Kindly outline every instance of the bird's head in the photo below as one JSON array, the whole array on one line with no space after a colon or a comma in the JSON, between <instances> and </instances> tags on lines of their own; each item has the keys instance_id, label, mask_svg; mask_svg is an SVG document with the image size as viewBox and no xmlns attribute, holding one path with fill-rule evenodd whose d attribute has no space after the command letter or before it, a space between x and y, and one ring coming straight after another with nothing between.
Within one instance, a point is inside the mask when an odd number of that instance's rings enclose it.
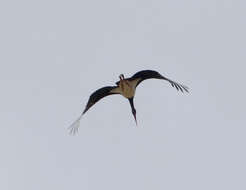
<instances>
[{"instance_id":1,"label":"bird's head","mask_svg":"<svg viewBox=\"0 0 246 190\"><path fill-rule=\"evenodd\" d=\"M122 81L124 79L124 75L122 74L120 74L119 77Z\"/></svg>"}]
</instances>

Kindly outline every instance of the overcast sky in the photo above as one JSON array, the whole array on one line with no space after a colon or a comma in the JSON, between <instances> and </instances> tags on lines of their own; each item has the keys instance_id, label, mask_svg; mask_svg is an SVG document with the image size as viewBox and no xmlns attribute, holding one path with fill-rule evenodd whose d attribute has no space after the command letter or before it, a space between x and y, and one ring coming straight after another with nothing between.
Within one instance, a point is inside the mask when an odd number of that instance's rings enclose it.
<instances>
[{"instance_id":1,"label":"overcast sky","mask_svg":"<svg viewBox=\"0 0 246 190\"><path fill-rule=\"evenodd\" d=\"M19 1L0 1L0 80L1 92L0 107L1 121L0 144L0 189L5 190L71 190L164 190L217 190L246 189L246 137L245 101L246 93L245 86L246 36L246 2L242 0L115 0L70 1L52 0L32 1L25 0ZM136 72L145 69L156 70L168 78L189 86L192 91L188 94L182 94L165 81L149 80L142 83L137 90L135 100L138 122L136 127L128 101L119 95L108 97L99 102L83 116L78 136L69 136L67 128L82 112L90 94L98 88L114 84L118 79L119 74L123 73L126 77L131 76Z\"/></svg>"}]
</instances>

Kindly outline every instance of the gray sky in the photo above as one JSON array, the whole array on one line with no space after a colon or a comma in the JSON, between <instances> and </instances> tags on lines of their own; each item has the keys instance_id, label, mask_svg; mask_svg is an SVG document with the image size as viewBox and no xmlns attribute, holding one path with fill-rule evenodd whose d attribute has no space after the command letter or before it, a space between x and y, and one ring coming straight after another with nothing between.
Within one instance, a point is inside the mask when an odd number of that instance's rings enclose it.
<instances>
[{"instance_id":1,"label":"gray sky","mask_svg":"<svg viewBox=\"0 0 246 190\"><path fill-rule=\"evenodd\" d=\"M245 117L246 97L245 83L246 37L245 13L246 3L242 0L188 0L184 1L162 0L128 0L60 1L56 0L32 1L0 1L0 21L1 25L0 36L0 76L1 94L0 105L1 122L0 145L0 189L13 190L63 190L72 189L95 190L99 189L112 190L147 190L151 189L190 190L246 189ZM135 126L128 101L120 96L107 97L95 105L82 119L79 134L74 137L68 135L67 128L82 112L90 94L99 87L113 84L121 73L129 76L142 69L153 69L174 80L191 87L191 94L179 93L166 82L157 80L150 80L143 83L137 89L135 101L139 127Z\"/></svg>"}]
</instances>

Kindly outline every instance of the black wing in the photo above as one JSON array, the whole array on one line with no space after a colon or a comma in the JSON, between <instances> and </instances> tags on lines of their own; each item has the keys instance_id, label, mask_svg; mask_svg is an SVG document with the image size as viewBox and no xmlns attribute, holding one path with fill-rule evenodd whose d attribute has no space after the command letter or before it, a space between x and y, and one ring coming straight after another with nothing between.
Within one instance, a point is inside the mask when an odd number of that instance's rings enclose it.
<instances>
[{"instance_id":1,"label":"black wing","mask_svg":"<svg viewBox=\"0 0 246 190\"><path fill-rule=\"evenodd\" d=\"M180 90L182 92L186 91L187 93L188 91L188 87L187 87L183 85L173 81L163 76L159 73L157 71L149 70L142 70L144 71L140 71L135 74L130 78L128 80L132 81L133 80L139 79L139 80L136 85L136 87L143 81L147 79L161 79L166 80L174 87L178 90Z\"/></svg>"},{"instance_id":2,"label":"black wing","mask_svg":"<svg viewBox=\"0 0 246 190\"><path fill-rule=\"evenodd\" d=\"M90 107L91 107L97 102L104 97L108 96L109 95L115 94L119 94L119 87L115 86L106 86L108 87L104 87L97 90L93 93L91 95L83 112L77 120L72 123L68 129L70 130L70 134L74 135L75 134L79 131L78 130L80 124L80 120L82 117L82 115L86 113Z\"/></svg>"},{"instance_id":3,"label":"black wing","mask_svg":"<svg viewBox=\"0 0 246 190\"><path fill-rule=\"evenodd\" d=\"M89 109L91 107L97 102L101 99L109 95L118 94L119 94L116 89L119 87L115 86L105 86L107 87L103 87L99 89L92 93L83 112L82 115L86 113ZM114 90L116 91L113 91Z\"/></svg>"}]
</instances>

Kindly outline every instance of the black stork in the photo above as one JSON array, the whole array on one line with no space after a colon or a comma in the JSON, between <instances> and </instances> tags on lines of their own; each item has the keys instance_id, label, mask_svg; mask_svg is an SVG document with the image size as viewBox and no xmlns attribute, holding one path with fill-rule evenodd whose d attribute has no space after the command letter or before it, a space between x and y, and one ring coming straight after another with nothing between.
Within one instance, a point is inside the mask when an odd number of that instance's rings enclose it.
<instances>
[{"instance_id":1,"label":"black stork","mask_svg":"<svg viewBox=\"0 0 246 190\"><path fill-rule=\"evenodd\" d=\"M188 87L173 81L163 76L159 73L155 71L151 70L144 70L138 72L131 77L129 78L124 78L124 76L122 73L119 77L120 80L115 84L118 86L109 86L103 87L99 89L92 93L90 97L84 110L78 119L69 127L70 131L70 134L75 134L78 130L80 122L81 117L97 102L101 99L109 95L120 94L129 100L129 101L131 108L136 124L137 126L136 111L136 110L134 106L134 98L136 87L143 81L147 79L160 79L168 81L169 83L179 91L184 92L188 92Z\"/></svg>"}]
</instances>

